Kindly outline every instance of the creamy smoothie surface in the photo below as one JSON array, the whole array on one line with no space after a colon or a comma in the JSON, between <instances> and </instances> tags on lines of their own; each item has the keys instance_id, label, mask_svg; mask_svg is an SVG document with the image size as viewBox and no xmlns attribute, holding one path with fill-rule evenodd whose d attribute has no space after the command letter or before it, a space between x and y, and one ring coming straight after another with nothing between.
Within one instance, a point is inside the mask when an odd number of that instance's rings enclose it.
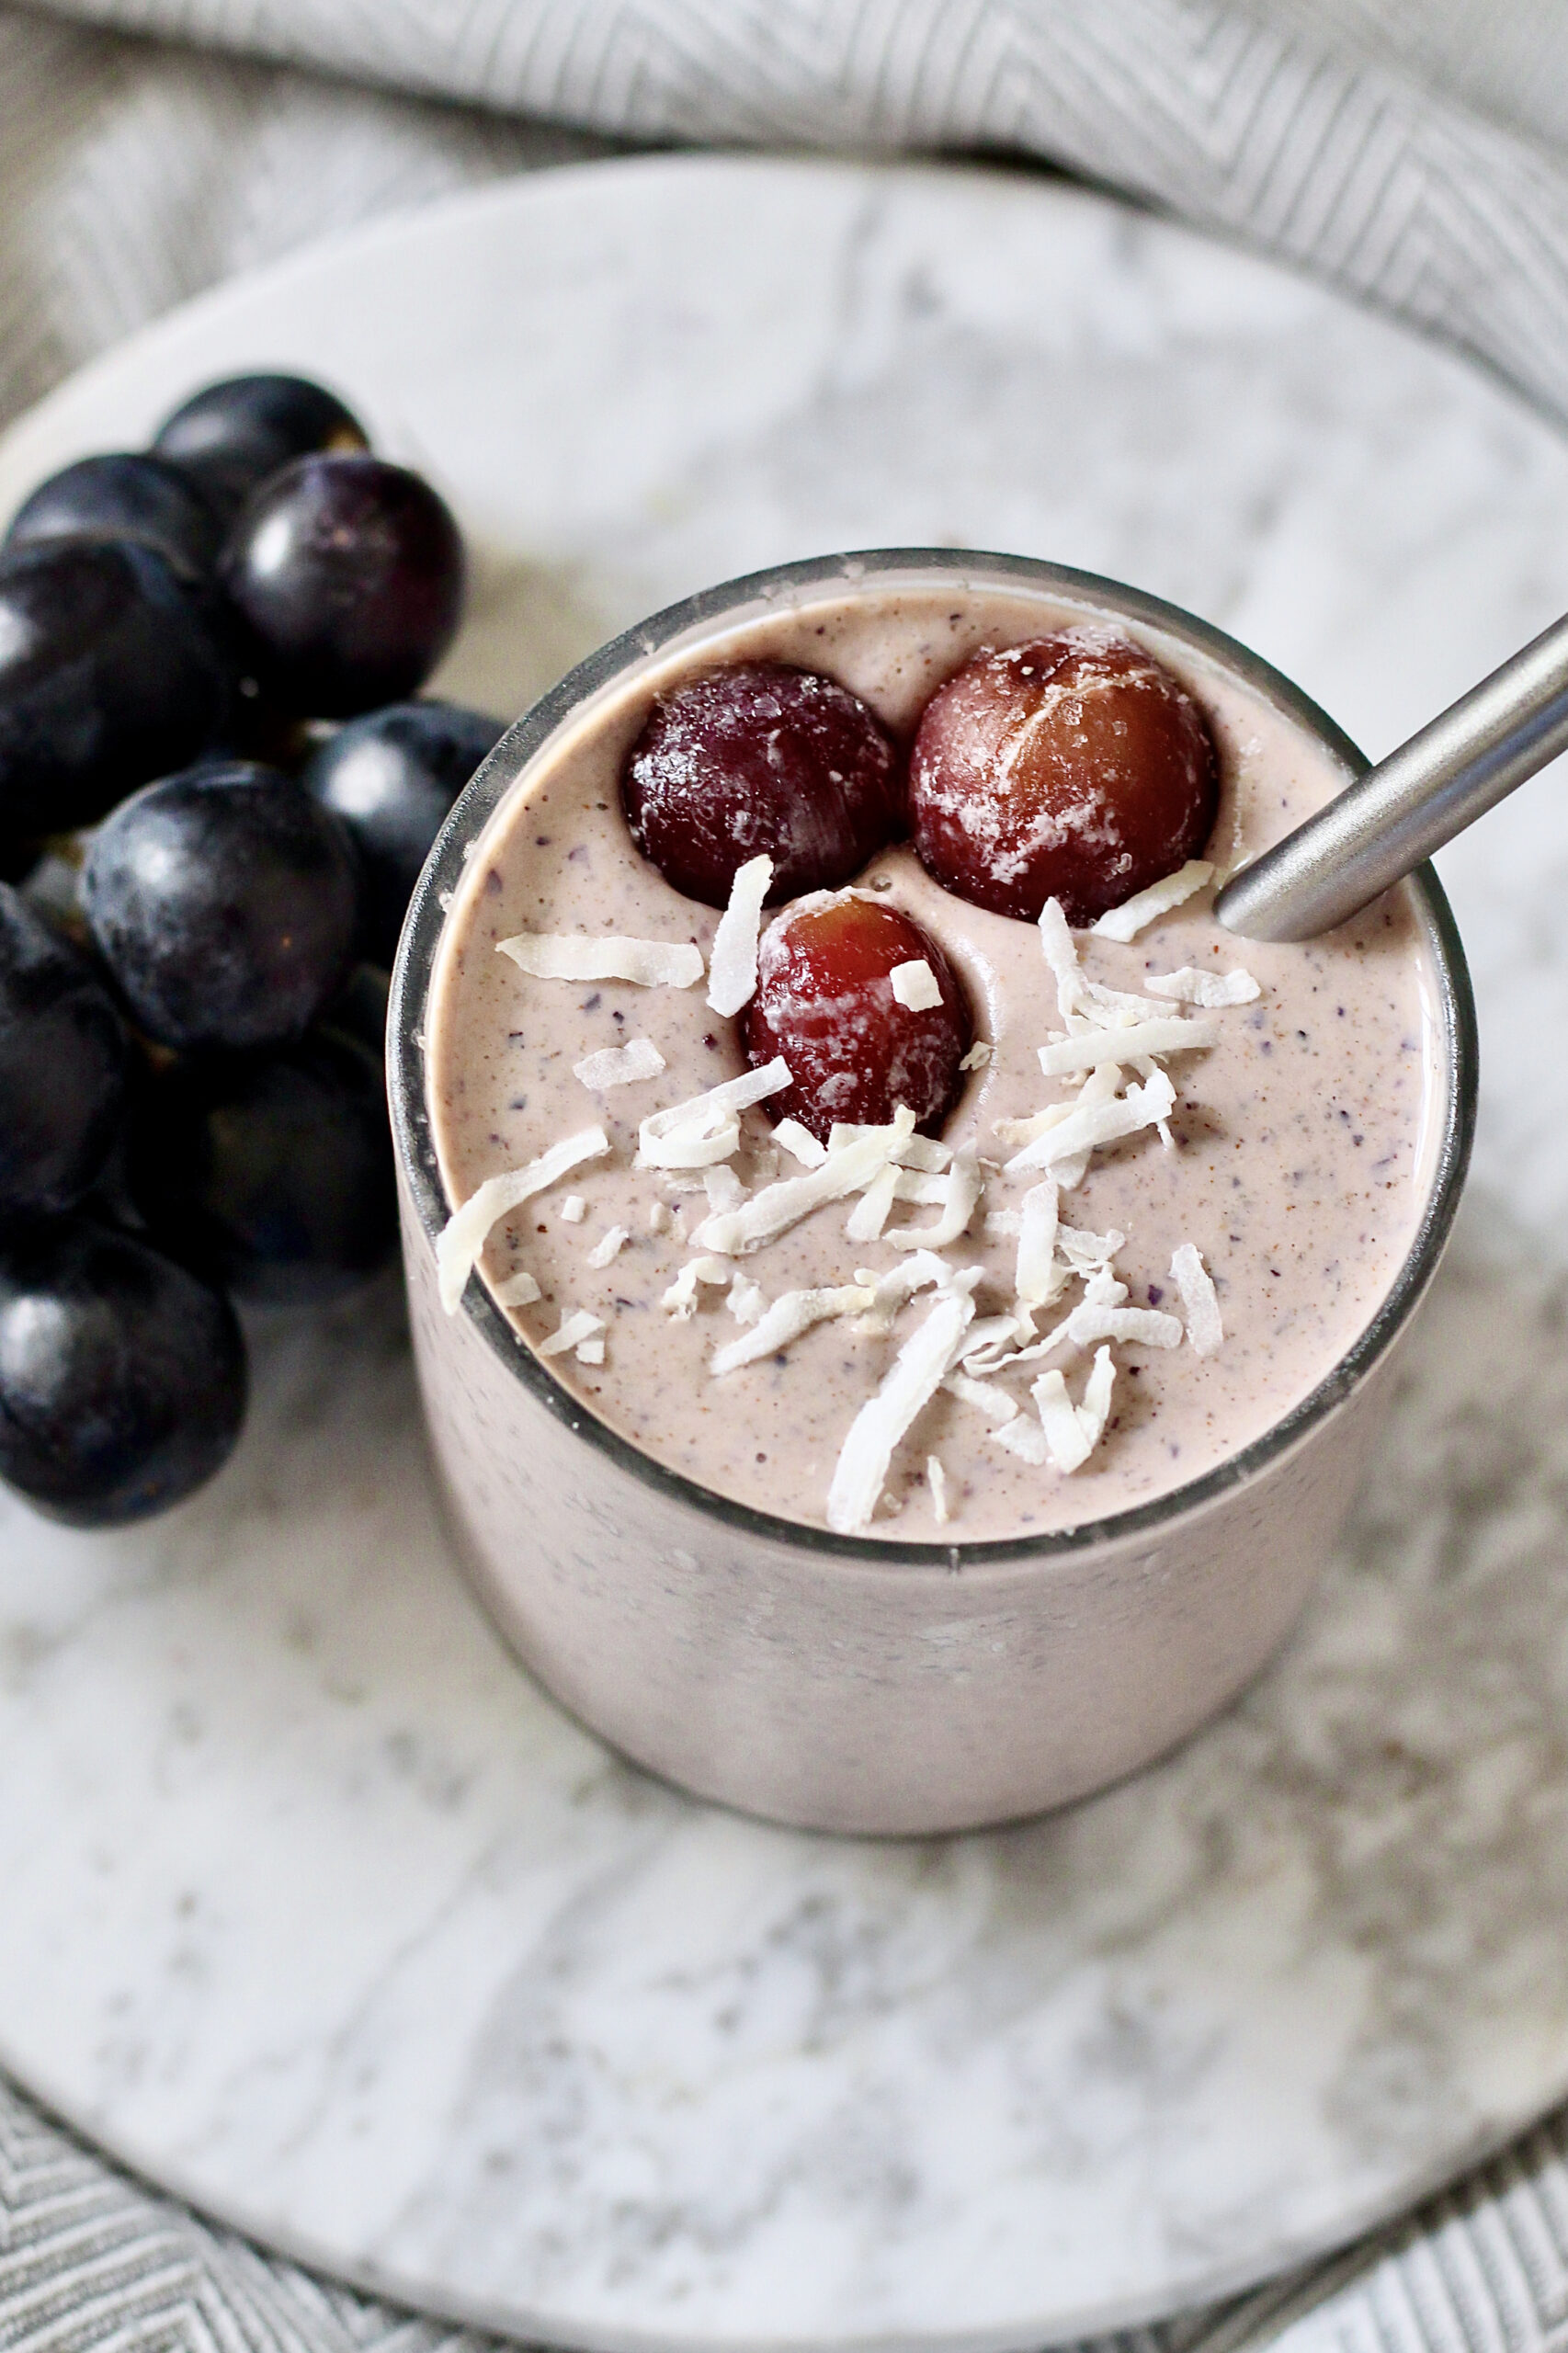
<instances>
[{"instance_id":1,"label":"creamy smoothie surface","mask_svg":"<svg viewBox=\"0 0 1568 2353\"><path fill-rule=\"evenodd\" d=\"M1086 1070L1045 1074L1039 1049L1067 1040L1060 982L1036 923L975 907L932 881L905 842L870 858L853 887L915 918L962 981L979 1048L940 1135L942 1168L905 1165L881 1233L867 1239L866 1188L828 1201L748 1251L723 1219L821 1156L778 1144L766 1101L741 1110L737 1148L701 1170L638 1164L642 1123L748 1071L739 1022L710 1008L707 975L686 986L535 977L497 947L520 934L631 938L711 949L720 912L679 894L633 846L621 808L620 769L659 693L722 662L776 660L830 676L859 696L904 745L931 694L979 647L1017 647L1051 631L1108 621L1172 670L1205 714L1220 759L1219 814L1204 854L1224 877L1344 786L1346 773L1313 737L1244 683L1159 634L1051 597L949 585L813 597L660 660L585 708L527 768L480 836L447 918L426 1017L427 1100L449 1203L597 1126L608 1143L491 1225L477 1263L519 1338L589 1410L659 1462L725 1497L808 1526L834 1525L828 1499L849 1429L943 1297L968 1297L976 1351L957 1358L893 1447L866 1533L897 1541L1007 1539L1100 1520L1193 1481L1262 1435L1321 1382L1379 1309L1411 1246L1431 1182L1443 1087L1437 992L1411 901L1397 891L1336 934L1300 947L1239 941L1213 921L1213 881L1123 942L1086 929L1071 935L1085 982L1151 1001L1148 1015L1208 1023L1213 1040L1089 1079L1088 1094L1171 1082L1167 1116L1053 1170L1007 1168L1041 1132L1040 1113L1079 1100ZM1020 1229L1049 1173L1061 1228L1054 1295L1017 1316ZM852 1302L733 1370L711 1368L787 1294L829 1290ZM976 1198L960 1233L935 1251L956 1293L893 1234L941 1226L954 1155ZM1062 1402L1093 1414L1114 1379L1098 1440L1070 1473L1038 1433ZM1222 1338L1197 1290L1173 1278L1173 1260L1210 1279ZM923 1266L926 1281L901 1302L877 1284ZM1192 972L1232 978L1212 1007L1199 1003ZM1077 1337L1058 1328L1097 1301Z\"/></svg>"}]
</instances>

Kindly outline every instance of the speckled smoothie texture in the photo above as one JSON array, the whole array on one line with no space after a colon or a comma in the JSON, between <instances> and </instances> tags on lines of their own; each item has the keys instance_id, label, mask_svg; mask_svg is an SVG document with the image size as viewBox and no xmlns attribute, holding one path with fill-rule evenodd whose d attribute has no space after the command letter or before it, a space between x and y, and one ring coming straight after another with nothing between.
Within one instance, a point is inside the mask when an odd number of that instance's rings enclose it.
<instances>
[{"instance_id":1,"label":"speckled smoothie texture","mask_svg":"<svg viewBox=\"0 0 1568 2353\"><path fill-rule=\"evenodd\" d=\"M539 1345L578 1308L606 1319L604 1363L553 1357L549 1370L594 1412L665 1465L753 1507L818 1527L845 1432L930 1302L924 1293L882 1334L852 1318L822 1323L781 1352L715 1380L708 1359L742 1329L714 1286L686 1322L661 1308L710 1207L698 1176L633 1167L639 1121L744 1070L737 1023L710 1011L703 983L685 990L540 980L523 974L495 943L522 930L631 936L711 947L717 912L678 896L631 847L618 798L620 764L657 691L718 660L772 658L825 671L853 688L905 743L928 695L971 652L1106 615L1051 598L947 589L804 603L656 664L571 721L519 779L477 843L442 935L426 1019L426 1070L432 1125L449 1201L597 1122L613 1146L494 1228L480 1269L492 1286L526 1268L543 1297L509 1313L522 1346ZM1069 1477L1005 1452L974 1406L939 1391L895 1452L873 1536L995 1540L1100 1520L1187 1483L1263 1434L1321 1382L1378 1309L1414 1241L1441 1120L1441 1055L1435 983L1405 895L1397 891L1336 934L1301 947L1241 942L1216 926L1209 887L1126 944L1077 935L1089 977L1129 992L1183 966L1251 972L1263 991L1256 1002L1214 1013L1219 1042L1165 1063L1177 1094L1167 1149L1153 1131L1097 1152L1061 1212L1073 1226L1126 1234L1115 1266L1134 1306L1178 1307L1168 1268L1178 1245L1196 1245L1216 1284L1226 1336L1216 1356L1119 1344L1113 1416L1089 1462ZM1034 1176L1006 1176L995 1126L1075 1093L1076 1082L1042 1079L1035 1050L1062 1025L1036 926L975 909L936 885L902 845L874 858L858 880L925 926L962 976L991 1061L971 1074L943 1141L973 1143L991 1166L971 1230L942 1254L954 1268L981 1267L980 1314L1012 1305L1017 1240L986 1226L987 1214L1017 1209ZM1222 796L1208 855L1227 871L1277 838L1346 781L1324 748L1247 686L1148 631L1129 630L1179 676L1207 713L1220 753ZM738 1264L768 1297L897 1267L906 1253L844 1233L852 1200L829 1204ZM658 1077L592 1095L573 1072L585 1054L649 1038L667 1064ZM800 1169L776 1148L762 1108L747 1113L734 1169L749 1190ZM950 1524L939 1530L926 1474L929 1457L943 1465ZM1078 1395L1089 1357L1070 1350L1053 1357ZM631 1236L602 1268L588 1256L611 1226ZM1026 1411L1038 1362L1002 1377ZM1042 1333L1083 1294L1075 1286L1036 1319ZM937 1211L900 1204L892 1222L923 1226Z\"/></svg>"}]
</instances>

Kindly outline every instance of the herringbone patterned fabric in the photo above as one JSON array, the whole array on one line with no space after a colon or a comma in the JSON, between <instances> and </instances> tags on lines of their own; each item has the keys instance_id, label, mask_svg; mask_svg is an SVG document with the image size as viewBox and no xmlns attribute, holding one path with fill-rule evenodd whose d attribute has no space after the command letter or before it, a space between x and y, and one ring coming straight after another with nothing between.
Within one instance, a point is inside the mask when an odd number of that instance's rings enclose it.
<instances>
[{"instance_id":1,"label":"herringbone patterned fabric","mask_svg":"<svg viewBox=\"0 0 1568 2353\"><path fill-rule=\"evenodd\" d=\"M205 285L319 234L505 173L631 140L1008 150L1064 165L1290 259L1473 353L1554 415L1568 419L1568 7L1560 0L54 0L40 13L0 12L0 419L99 348ZM128 2179L0 2084L0 2349L34 2353L473 2353L488 2340L398 2313L261 2254ZM1568 2341L1568 2117L1559 2117L1395 2234L1233 2307L1113 2339L1119 2353L1544 2353Z\"/></svg>"}]
</instances>

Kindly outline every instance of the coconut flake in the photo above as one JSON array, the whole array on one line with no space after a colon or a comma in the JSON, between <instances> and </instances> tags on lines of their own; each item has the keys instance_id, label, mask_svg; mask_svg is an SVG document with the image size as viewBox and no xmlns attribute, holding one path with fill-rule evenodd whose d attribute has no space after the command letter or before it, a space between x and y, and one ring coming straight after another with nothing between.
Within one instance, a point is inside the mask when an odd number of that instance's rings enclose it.
<instances>
[{"instance_id":1,"label":"coconut flake","mask_svg":"<svg viewBox=\"0 0 1568 2353\"><path fill-rule=\"evenodd\" d=\"M890 1145L888 1157L894 1165L925 1173L940 1173L948 1167L952 1158L952 1149L937 1139L916 1134L911 1127ZM834 1122L830 1130L829 1149L833 1151L863 1139L886 1136L889 1131L883 1127Z\"/></svg>"},{"instance_id":2,"label":"coconut flake","mask_svg":"<svg viewBox=\"0 0 1568 2353\"><path fill-rule=\"evenodd\" d=\"M756 1324L766 1314L769 1302L760 1285L736 1269L733 1277L726 1302L730 1312L739 1324L744 1326Z\"/></svg>"},{"instance_id":3,"label":"coconut flake","mask_svg":"<svg viewBox=\"0 0 1568 2353\"><path fill-rule=\"evenodd\" d=\"M913 1011L930 1010L942 1003L940 985L929 962L925 957L903 962L892 969L889 976L894 999L901 1006Z\"/></svg>"},{"instance_id":4,"label":"coconut flake","mask_svg":"<svg viewBox=\"0 0 1568 2353\"><path fill-rule=\"evenodd\" d=\"M959 1069L965 1072L984 1067L992 1060L993 1049L989 1042L982 1040L976 1040L960 1061Z\"/></svg>"},{"instance_id":5,"label":"coconut flake","mask_svg":"<svg viewBox=\"0 0 1568 2353\"><path fill-rule=\"evenodd\" d=\"M989 1438L1032 1465L1042 1466L1050 1457L1046 1432L1040 1423L1019 1414L1017 1417L988 1432Z\"/></svg>"},{"instance_id":6,"label":"coconut flake","mask_svg":"<svg viewBox=\"0 0 1568 2353\"><path fill-rule=\"evenodd\" d=\"M585 1365L602 1365L606 1358L606 1341L602 1335L589 1336L579 1343L574 1351L576 1359Z\"/></svg>"},{"instance_id":7,"label":"coconut flake","mask_svg":"<svg viewBox=\"0 0 1568 2353\"><path fill-rule=\"evenodd\" d=\"M946 1526L950 1518L946 1474L940 1460L934 1455L926 1458L926 1478L932 1502L933 1517L938 1526Z\"/></svg>"},{"instance_id":8,"label":"coconut flake","mask_svg":"<svg viewBox=\"0 0 1568 2353\"><path fill-rule=\"evenodd\" d=\"M696 1310L699 1284L718 1287L729 1284L732 1270L724 1261L711 1255L703 1255L689 1260L682 1267L675 1280L662 1295L660 1305L677 1321L688 1321Z\"/></svg>"},{"instance_id":9,"label":"coconut flake","mask_svg":"<svg viewBox=\"0 0 1568 2353\"><path fill-rule=\"evenodd\" d=\"M1108 1348L1101 1348L1085 1389L1085 1407L1074 1406L1061 1371L1053 1369L1037 1379L1031 1391L1048 1451L1058 1471L1067 1475L1077 1470L1087 1460L1104 1427L1104 1417L1088 1411L1088 1392L1101 1365L1111 1366ZM1108 1394L1104 1394L1104 1406L1108 1411Z\"/></svg>"},{"instance_id":10,"label":"coconut flake","mask_svg":"<svg viewBox=\"0 0 1568 2353\"><path fill-rule=\"evenodd\" d=\"M649 1232L655 1235L662 1235L669 1231L673 1222L672 1212L668 1205L661 1199L655 1199L649 1203L647 1213L647 1223Z\"/></svg>"},{"instance_id":11,"label":"coconut flake","mask_svg":"<svg viewBox=\"0 0 1568 2353\"><path fill-rule=\"evenodd\" d=\"M1064 1076L1119 1060L1126 1062L1205 1049L1218 1041L1218 1026L1208 1021L1170 1017L1080 1032L1038 1050L1041 1071L1046 1077Z\"/></svg>"},{"instance_id":12,"label":"coconut flake","mask_svg":"<svg viewBox=\"0 0 1568 2353\"><path fill-rule=\"evenodd\" d=\"M583 1344L607 1329L605 1319L584 1310L571 1312L563 1311L560 1325L556 1332L538 1345L538 1353L544 1358L550 1358L573 1350L578 1350Z\"/></svg>"},{"instance_id":13,"label":"coconut flake","mask_svg":"<svg viewBox=\"0 0 1568 2353\"><path fill-rule=\"evenodd\" d=\"M928 1252L918 1252L901 1265L882 1274L868 1268L856 1268L855 1282L873 1290L873 1304L865 1316L861 1328L873 1334L887 1330L897 1313L917 1290L929 1287L948 1284L953 1272L945 1262Z\"/></svg>"},{"instance_id":14,"label":"coconut flake","mask_svg":"<svg viewBox=\"0 0 1568 2353\"><path fill-rule=\"evenodd\" d=\"M739 1143L738 1112L786 1088L791 1082L788 1063L779 1056L759 1069L748 1071L699 1096L650 1115L640 1123L637 1165L676 1168L700 1168L730 1156Z\"/></svg>"},{"instance_id":15,"label":"coconut flake","mask_svg":"<svg viewBox=\"0 0 1568 2353\"><path fill-rule=\"evenodd\" d=\"M1005 1166L1010 1176L1054 1169L1060 1185L1068 1183L1062 1165L1108 1143L1130 1136L1165 1119L1176 1101L1175 1090L1165 1074L1158 1069L1146 1083L1128 1086L1125 1094L1101 1100L1087 1100L1087 1086L1066 1118L1013 1155Z\"/></svg>"},{"instance_id":16,"label":"coconut flake","mask_svg":"<svg viewBox=\"0 0 1568 2353\"><path fill-rule=\"evenodd\" d=\"M1074 1310L1066 1320L1066 1336L1073 1346L1085 1347L1103 1342L1131 1342L1146 1347L1171 1348L1179 1346L1184 1332L1180 1319L1158 1310L1128 1308L1085 1302Z\"/></svg>"},{"instance_id":17,"label":"coconut flake","mask_svg":"<svg viewBox=\"0 0 1568 2353\"><path fill-rule=\"evenodd\" d=\"M1018 1415L1019 1407L1013 1396L998 1384L972 1377L960 1370L949 1373L942 1383L945 1391L984 1415L997 1427L1009 1422Z\"/></svg>"},{"instance_id":18,"label":"coconut flake","mask_svg":"<svg viewBox=\"0 0 1568 2353\"><path fill-rule=\"evenodd\" d=\"M1222 973L1186 967L1167 973L1150 975L1144 984L1151 997L1183 1002L1215 1009L1237 1006L1256 1000L1262 994L1258 982L1243 968L1234 968Z\"/></svg>"},{"instance_id":19,"label":"coconut flake","mask_svg":"<svg viewBox=\"0 0 1568 2353\"><path fill-rule=\"evenodd\" d=\"M587 1203L585 1198L575 1193L565 1198L560 1205L559 1215L562 1222L571 1224L582 1223L587 1213Z\"/></svg>"},{"instance_id":20,"label":"coconut flake","mask_svg":"<svg viewBox=\"0 0 1568 2353\"><path fill-rule=\"evenodd\" d=\"M716 1378L784 1347L818 1323L835 1317L863 1313L874 1304L875 1293L870 1287L850 1285L829 1289L798 1290L781 1294L752 1330L715 1352L710 1362L710 1371Z\"/></svg>"},{"instance_id":21,"label":"coconut flake","mask_svg":"<svg viewBox=\"0 0 1568 2353\"><path fill-rule=\"evenodd\" d=\"M846 1223L846 1236L852 1241L864 1242L877 1239L881 1235L897 1194L902 1171L889 1164L879 1173L856 1204Z\"/></svg>"},{"instance_id":22,"label":"coconut flake","mask_svg":"<svg viewBox=\"0 0 1568 2353\"><path fill-rule=\"evenodd\" d=\"M1153 921L1184 903L1212 878L1214 868L1210 861L1192 858L1172 874L1147 887L1099 917L1090 928L1096 936L1128 943Z\"/></svg>"},{"instance_id":23,"label":"coconut flake","mask_svg":"<svg viewBox=\"0 0 1568 2353\"><path fill-rule=\"evenodd\" d=\"M763 854L742 864L733 878L729 898L716 930L710 952L708 1002L713 1010L725 1017L736 1014L749 1002L756 988L758 939L762 907L772 881L774 868L771 857Z\"/></svg>"},{"instance_id":24,"label":"coconut flake","mask_svg":"<svg viewBox=\"0 0 1568 2353\"><path fill-rule=\"evenodd\" d=\"M1064 1026L1071 1027L1071 1017L1082 1007L1088 991L1080 965L1076 948L1059 900L1048 897L1037 921L1045 958L1056 980L1059 1009Z\"/></svg>"},{"instance_id":25,"label":"coconut flake","mask_svg":"<svg viewBox=\"0 0 1568 2353\"><path fill-rule=\"evenodd\" d=\"M735 1171L726 1165L718 1165L702 1170L701 1188L710 1207L714 1210L727 1210L737 1206L745 1196L745 1189Z\"/></svg>"},{"instance_id":26,"label":"coconut flake","mask_svg":"<svg viewBox=\"0 0 1568 2353\"><path fill-rule=\"evenodd\" d=\"M494 1286L494 1295L497 1302L504 1306L522 1307L538 1302L542 1295L540 1286L533 1275L526 1270L519 1270Z\"/></svg>"},{"instance_id":27,"label":"coconut flake","mask_svg":"<svg viewBox=\"0 0 1568 2353\"><path fill-rule=\"evenodd\" d=\"M819 1168L827 1158L827 1147L812 1131L792 1118L780 1120L773 1130L773 1140L807 1169Z\"/></svg>"},{"instance_id":28,"label":"coconut flake","mask_svg":"<svg viewBox=\"0 0 1568 2353\"><path fill-rule=\"evenodd\" d=\"M596 1269L602 1269L609 1265L631 1237L629 1229L616 1225L609 1227L599 1241L586 1255L586 1265Z\"/></svg>"},{"instance_id":29,"label":"coconut flake","mask_svg":"<svg viewBox=\"0 0 1568 2353\"><path fill-rule=\"evenodd\" d=\"M647 1080L658 1075L666 1068L665 1060L655 1044L648 1038L639 1037L630 1040L624 1046L605 1048L587 1056L574 1065L574 1074L589 1091L603 1091L623 1085Z\"/></svg>"},{"instance_id":30,"label":"coconut flake","mask_svg":"<svg viewBox=\"0 0 1568 2353\"><path fill-rule=\"evenodd\" d=\"M848 1534L869 1526L881 1495L894 1448L924 1409L951 1365L975 1310L971 1291L982 1269L971 1267L941 1290L924 1321L903 1346L875 1395L859 1409L842 1446L828 1494L825 1515L830 1529Z\"/></svg>"},{"instance_id":31,"label":"coconut flake","mask_svg":"<svg viewBox=\"0 0 1568 2353\"><path fill-rule=\"evenodd\" d=\"M497 942L497 949L532 977L574 981L623 980L642 986L689 987L702 977L704 967L701 950L694 944L578 934L558 935L525 931Z\"/></svg>"},{"instance_id":32,"label":"coconut flake","mask_svg":"<svg viewBox=\"0 0 1568 2353\"><path fill-rule=\"evenodd\" d=\"M1170 1271L1181 1298L1187 1319L1187 1336L1200 1358L1215 1353L1223 1340L1222 1321L1214 1285L1196 1245L1184 1243L1174 1252Z\"/></svg>"},{"instance_id":33,"label":"coconut flake","mask_svg":"<svg viewBox=\"0 0 1568 2353\"><path fill-rule=\"evenodd\" d=\"M1053 1179L1047 1177L1026 1193L1021 1208L1016 1277L1016 1295L1028 1306L1046 1304L1062 1286L1055 1262L1055 1247L1059 1219L1059 1191Z\"/></svg>"},{"instance_id":34,"label":"coconut flake","mask_svg":"<svg viewBox=\"0 0 1568 2353\"><path fill-rule=\"evenodd\" d=\"M611 1147L603 1129L596 1126L562 1140L524 1167L488 1177L451 1216L437 1240L436 1253L441 1304L449 1314L454 1313L490 1232L497 1222L585 1161L608 1154Z\"/></svg>"},{"instance_id":35,"label":"coconut flake","mask_svg":"<svg viewBox=\"0 0 1568 2353\"><path fill-rule=\"evenodd\" d=\"M887 1237L894 1248L938 1250L949 1245L966 1233L984 1186L975 1148L966 1144L954 1154L951 1168L941 1181L946 1188L945 1201L937 1221L924 1227L895 1231Z\"/></svg>"},{"instance_id":36,"label":"coconut flake","mask_svg":"<svg viewBox=\"0 0 1568 2353\"><path fill-rule=\"evenodd\" d=\"M694 1239L700 1247L741 1256L775 1238L824 1202L842 1199L869 1186L888 1164L897 1145L913 1132L914 1114L901 1105L891 1126L872 1130L852 1142L830 1151L821 1166L800 1176L786 1178L754 1194L735 1211L713 1214L699 1228Z\"/></svg>"}]
</instances>

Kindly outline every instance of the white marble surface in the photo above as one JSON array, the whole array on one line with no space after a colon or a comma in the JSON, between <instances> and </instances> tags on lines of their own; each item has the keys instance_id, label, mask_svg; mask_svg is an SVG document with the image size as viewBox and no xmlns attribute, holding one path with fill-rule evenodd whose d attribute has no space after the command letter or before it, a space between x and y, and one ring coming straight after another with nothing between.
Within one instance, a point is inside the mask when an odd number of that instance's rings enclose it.
<instances>
[{"instance_id":1,"label":"white marble surface","mask_svg":"<svg viewBox=\"0 0 1568 2353\"><path fill-rule=\"evenodd\" d=\"M694 1805L609 1758L516 1671L458 1584L435 1519L393 1298L259 1336L257 1411L241 1456L210 1494L138 1534L95 1540L0 1507L0 2050L19 2078L144 2170L273 2242L433 2306L590 2346L1015 2345L1198 2298L1347 2234L1509 2130L1568 2086L1568 1069L1550 1040L1568 1015L1568 813L1548 775L1446 860L1478 979L1488 1073L1475 1187L1370 1495L1301 1636L1241 1708L1165 1767L1071 1814L988 1837L887 1846L798 1837ZM1099 201L1026 180L699 161L608 167L486 195L220 295L89 371L0 449L0 508L59 458L133 437L196 380L251 361L324 369L449 487L483 547L477 608L450 683L516 704L611 627L711 577L831 545L931 540L1021 549L1113 572L1193 606L1289 668L1375 752L1568 604L1568 450L1475 374L1303 285Z\"/></svg>"}]
</instances>

